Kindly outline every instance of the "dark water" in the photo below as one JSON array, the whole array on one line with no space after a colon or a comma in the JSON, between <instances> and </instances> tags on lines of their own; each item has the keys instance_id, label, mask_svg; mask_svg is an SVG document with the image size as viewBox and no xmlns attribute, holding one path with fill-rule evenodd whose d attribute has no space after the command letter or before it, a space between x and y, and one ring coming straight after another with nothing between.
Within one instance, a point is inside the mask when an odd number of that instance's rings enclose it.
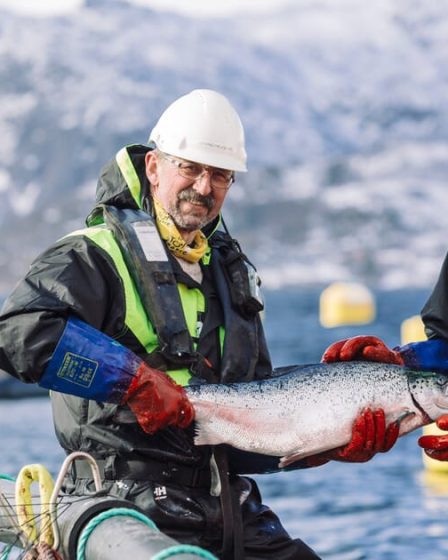
<instances>
[{"instance_id":1,"label":"dark water","mask_svg":"<svg viewBox=\"0 0 448 560\"><path fill-rule=\"evenodd\" d=\"M448 475L436 475L424 469L421 454L416 442L420 434L416 432L400 439L390 453L378 456L366 464L331 463L318 468L258 477L264 499L280 516L290 533L308 542L324 559L335 560L446 560L448 556ZM324 330L318 324L318 292L309 291L268 293L267 300L266 329L275 365L318 361L325 347L334 340L362 333L377 334L391 345L400 344L400 325L403 320L419 311L427 296L426 291L404 291L377 294L377 320L367 327ZM22 464L43 462L55 476L63 458L54 437L48 400L44 399L28 399L14 402L0 401L0 426L1 442L0 473L16 476Z\"/></svg>"}]
</instances>

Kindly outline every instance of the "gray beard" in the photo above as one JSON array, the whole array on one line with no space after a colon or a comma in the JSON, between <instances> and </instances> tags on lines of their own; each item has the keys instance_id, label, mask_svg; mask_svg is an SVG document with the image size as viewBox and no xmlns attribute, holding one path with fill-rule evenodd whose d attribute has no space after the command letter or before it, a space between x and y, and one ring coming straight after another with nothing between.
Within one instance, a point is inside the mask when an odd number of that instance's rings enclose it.
<instances>
[{"instance_id":1,"label":"gray beard","mask_svg":"<svg viewBox=\"0 0 448 560\"><path fill-rule=\"evenodd\" d=\"M180 204L182 201L193 202L201 202L209 211L213 208L214 202L213 196L203 196L198 193L191 187L180 192L177 199L176 204L169 208L169 214L178 229L188 232L196 231L202 228L213 220L213 218L206 216L197 221L197 218L194 219L195 223L190 223L189 216L184 216L180 210Z\"/></svg>"},{"instance_id":2,"label":"gray beard","mask_svg":"<svg viewBox=\"0 0 448 560\"><path fill-rule=\"evenodd\" d=\"M169 214L177 228L182 231L191 232L196 231L201 229L214 219L206 216L198 221L196 218L195 223L191 223L188 219L188 217L185 217L177 208L169 209Z\"/></svg>"}]
</instances>

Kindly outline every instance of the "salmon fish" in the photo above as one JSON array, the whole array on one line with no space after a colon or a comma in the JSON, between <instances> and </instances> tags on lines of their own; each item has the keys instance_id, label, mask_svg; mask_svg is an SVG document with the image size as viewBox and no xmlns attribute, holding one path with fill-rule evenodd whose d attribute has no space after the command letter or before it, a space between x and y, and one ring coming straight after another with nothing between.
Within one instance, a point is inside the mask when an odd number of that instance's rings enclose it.
<instances>
[{"instance_id":1,"label":"salmon fish","mask_svg":"<svg viewBox=\"0 0 448 560\"><path fill-rule=\"evenodd\" d=\"M448 412L448 376L440 373L416 371L394 365L370 362L339 362L331 364L316 364L283 368L283 373L266 380L245 383L193 385L185 389L195 410L196 432L195 441L197 445L227 444L241 450L281 457L279 467L283 467L308 456L344 445L350 441L354 420L367 406L373 409L384 408L387 424L400 419L400 437L430 422Z\"/></svg>"}]
</instances>

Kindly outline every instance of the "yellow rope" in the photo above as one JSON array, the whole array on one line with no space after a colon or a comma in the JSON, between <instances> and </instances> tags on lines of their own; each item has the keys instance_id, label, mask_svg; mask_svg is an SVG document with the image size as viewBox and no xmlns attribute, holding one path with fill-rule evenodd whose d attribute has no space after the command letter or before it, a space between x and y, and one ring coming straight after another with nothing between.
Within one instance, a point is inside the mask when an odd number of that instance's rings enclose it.
<instances>
[{"instance_id":1,"label":"yellow rope","mask_svg":"<svg viewBox=\"0 0 448 560\"><path fill-rule=\"evenodd\" d=\"M53 533L51 525L50 508L50 499L54 485L51 476L46 468L40 464L32 464L23 467L19 473L16 482L15 492L17 516L20 527L28 539L32 543L37 543L38 536L33 508L31 489L32 482L38 482L40 494L40 526L39 543L44 543L51 547L53 544Z\"/></svg>"}]
</instances>

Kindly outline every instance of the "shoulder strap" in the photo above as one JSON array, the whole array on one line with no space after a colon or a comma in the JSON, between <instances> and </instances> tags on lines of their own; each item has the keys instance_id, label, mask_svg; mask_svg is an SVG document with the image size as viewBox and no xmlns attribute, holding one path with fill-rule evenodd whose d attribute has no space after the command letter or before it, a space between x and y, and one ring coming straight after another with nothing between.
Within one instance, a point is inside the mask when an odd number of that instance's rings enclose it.
<instances>
[{"instance_id":1,"label":"shoulder strap","mask_svg":"<svg viewBox=\"0 0 448 560\"><path fill-rule=\"evenodd\" d=\"M227 279L233 305L238 309L243 316L247 318L255 316L264 309L264 303L260 287L261 281L254 266L242 251L237 241L230 236L226 228L225 232L219 231L215 232L210 241L211 248L216 249L220 252L222 261L222 267Z\"/></svg>"},{"instance_id":2,"label":"shoulder strap","mask_svg":"<svg viewBox=\"0 0 448 560\"><path fill-rule=\"evenodd\" d=\"M172 363L185 365L194 362L196 358L191 337L188 330L178 291L174 274L164 246L161 240L152 216L142 210L117 208L109 205L102 205L103 217L107 226L113 233L117 242L120 246L126 265L133 280L149 319L153 325L157 334L160 348L159 352Z\"/></svg>"}]
</instances>

